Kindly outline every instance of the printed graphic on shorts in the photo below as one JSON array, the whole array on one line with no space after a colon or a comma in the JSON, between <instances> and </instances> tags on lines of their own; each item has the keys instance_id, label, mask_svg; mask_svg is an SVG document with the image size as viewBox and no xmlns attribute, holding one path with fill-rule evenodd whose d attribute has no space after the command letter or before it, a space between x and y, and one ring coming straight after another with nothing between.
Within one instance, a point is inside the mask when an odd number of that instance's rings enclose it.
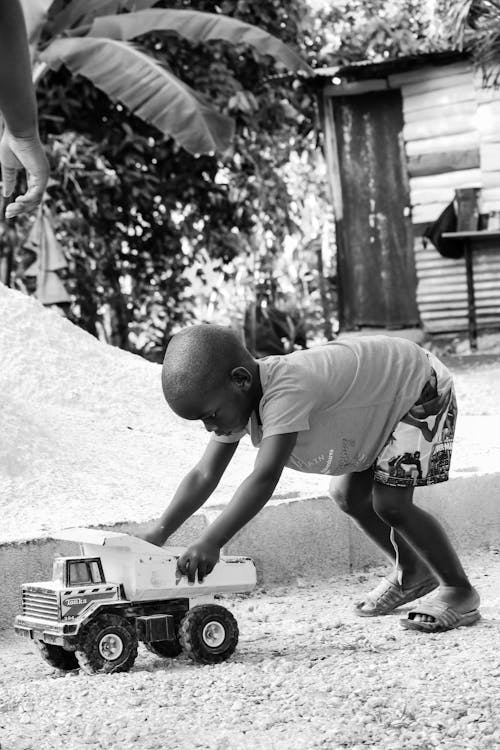
<instances>
[{"instance_id":1,"label":"printed graphic on shorts","mask_svg":"<svg viewBox=\"0 0 500 750\"><path fill-rule=\"evenodd\" d=\"M451 389L442 393L432 400L424 404L416 405L403 417L402 422L415 426L421 431L424 438L429 443L433 441L439 429L444 428L443 421L443 417L447 418L448 412L450 406L452 393Z\"/></svg>"},{"instance_id":2,"label":"printed graphic on shorts","mask_svg":"<svg viewBox=\"0 0 500 750\"><path fill-rule=\"evenodd\" d=\"M434 483L445 481L448 477L449 469L451 458L457 413L456 404L456 400L452 394L449 404L448 410L445 416L440 435L440 440L434 442L430 458L428 476L432 478Z\"/></svg>"},{"instance_id":3,"label":"printed graphic on shorts","mask_svg":"<svg viewBox=\"0 0 500 750\"><path fill-rule=\"evenodd\" d=\"M440 393L435 390L435 396L424 403L417 404L406 414L393 432L375 464L375 477L378 482L396 486L419 486L439 483L448 479L457 413L457 407L451 377L444 367L442 372L438 375Z\"/></svg>"},{"instance_id":4,"label":"printed graphic on shorts","mask_svg":"<svg viewBox=\"0 0 500 750\"><path fill-rule=\"evenodd\" d=\"M412 453L407 452L402 455L394 457L388 460L389 474L392 477L398 477L422 479L422 470L420 458L420 451L416 451Z\"/></svg>"}]
</instances>

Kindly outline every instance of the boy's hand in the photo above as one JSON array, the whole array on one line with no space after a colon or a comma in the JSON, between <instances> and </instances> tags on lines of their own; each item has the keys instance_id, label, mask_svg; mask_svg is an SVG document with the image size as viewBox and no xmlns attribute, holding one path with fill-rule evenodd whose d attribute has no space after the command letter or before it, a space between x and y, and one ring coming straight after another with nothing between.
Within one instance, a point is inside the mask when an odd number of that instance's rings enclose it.
<instances>
[{"instance_id":1,"label":"boy's hand","mask_svg":"<svg viewBox=\"0 0 500 750\"><path fill-rule=\"evenodd\" d=\"M210 542L194 542L178 560L177 565L177 569L181 575L186 575L189 582L194 583L196 578L196 572L198 572L198 581L201 583L204 579L213 569L219 560L220 548L216 545Z\"/></svg>"}]
</instances>

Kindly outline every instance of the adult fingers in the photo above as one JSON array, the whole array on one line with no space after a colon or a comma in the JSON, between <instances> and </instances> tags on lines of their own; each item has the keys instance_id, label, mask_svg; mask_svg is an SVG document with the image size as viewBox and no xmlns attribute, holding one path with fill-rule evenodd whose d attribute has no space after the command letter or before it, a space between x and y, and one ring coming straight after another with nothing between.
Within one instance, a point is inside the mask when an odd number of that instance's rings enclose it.
<instances>
[{"instance_id":1,"label":"adult fingers","mask_svg":"<svg viewBox=\"0 0 500 750\"><path fill-rule=\"evenodd\" d=\"M4 197L7 197L11 195L16 185L18 170L22 168L22 164L13 152L9 145L5 133L0 142L0 163L2 178L2 192Z\"/></svg>"},{"instance_id":2,"label":"adult fingers","mask_svg":"<svg viewBox=\"0 0 500 750\"><path fill-rule=\"evenodd\" d=\"M47 180L48 173L43 170L37 173L31 173L29 176L29 186L27 192L20 196L17 196L15 201L9 206L6 212L6 218L11 218L22 213L28 213L33 211L38 208L42 200Z\"/></svg>"},{"instance_id":3,"label":"adult fingers","mask_svg":"<svg viewBox=\"0 0 500 750\"><path fill-rule=\"evenodd\" d=\"M3 162L1 167L2 175L2 192L4 197L9 197L13 192L16 184L17 178L17 169L13 167L8 167Z\"/></svg>"},{"instance_id":4,"label":"adult fingers","mask_svg":"<svg viewBox=\"0 0 500 750\"><path fill-rule=\"evenodd\" d=\"M15 185L16 173L12 177L12 168L17 170L22 168L26 171L28 186L27 191L22 195L17 197L6 214L8 219L21 213L27 213L33 211L40 205L49 176L49 164L41 143L37 136L23 139L13 137L7 133L6 140L2 140L0 150L2 165L6 167L8 187L13 190ZM13 178L14 185L10 186Z\"/></svg>"},{"instance_id":5,"label":"adult fingers","mask_svg":"<svg viewBox=\"0 0 500 750\"><path fill-rule=\"evenodd\" d=\"M16 200L8 205L5 215L8 220L20 214L30 213L38 208L42 199L44 190L43 188L32 186L24 195L16 197Z\"/></svg>"}]
</instances>

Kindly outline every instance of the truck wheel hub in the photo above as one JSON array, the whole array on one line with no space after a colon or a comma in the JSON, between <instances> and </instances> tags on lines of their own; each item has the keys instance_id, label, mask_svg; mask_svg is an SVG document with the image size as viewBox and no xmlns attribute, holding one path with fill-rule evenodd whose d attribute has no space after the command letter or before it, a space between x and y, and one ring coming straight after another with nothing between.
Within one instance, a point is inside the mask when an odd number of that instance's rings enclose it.
<instances>
[{"instance_id":1,"label":"truck wheel hub","mask_svg":"<svg viewBox=\"0 0 500 750\"><path fill-rule=\"evenodd\" d=\"M115 660L123 653L123 642L116 634L110 633L103 636L99 643L99 652L102 657L107 660Z\"/></svg>"},{"instance_id":2,"label":"truck wheel hub","mask_svg":"<svg viewBox=\"0 0 500 750\"><path fill-rule=\"evenodd\" d=\"M216 621L211 621L204 626L202 636L205 643L212 648L217 648L224 642L226 635L225 629L222 624Z\"/></svg>"}]
</instances>

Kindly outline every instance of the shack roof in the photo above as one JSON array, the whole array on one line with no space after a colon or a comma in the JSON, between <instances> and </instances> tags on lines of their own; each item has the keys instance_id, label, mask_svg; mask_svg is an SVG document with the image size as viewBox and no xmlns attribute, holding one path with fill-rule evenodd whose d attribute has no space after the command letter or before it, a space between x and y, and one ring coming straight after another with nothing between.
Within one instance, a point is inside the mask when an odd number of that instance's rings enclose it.
<instances>
[{"instance_id":1,"label":"shack roof","mask_svg":"<svg viewBox=\"0 0 500 750\"><path fill-rule=\"evenodd\" d=\"M313 75L309 80L317 86L331 83L334 78L346 81L359 81L376 77L382 78L392 74L412 70L430 65L441 66L467 59L469 55L465 52L453 50L438 52L433 52L404 56L377 61L363 60L341 65L315 69Z\"/></svg>"}]
</instances>

